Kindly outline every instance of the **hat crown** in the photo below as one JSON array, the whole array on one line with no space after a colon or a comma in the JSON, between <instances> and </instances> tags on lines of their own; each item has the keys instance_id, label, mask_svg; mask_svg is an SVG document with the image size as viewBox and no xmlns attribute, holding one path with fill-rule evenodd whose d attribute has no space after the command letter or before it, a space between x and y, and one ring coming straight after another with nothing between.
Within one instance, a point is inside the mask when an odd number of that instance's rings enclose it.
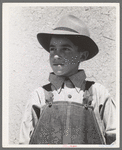
<instances>
[{"instance_id":1,"label":"hat crown","mask_svg":"<svg viewBox=\"0 0 122 150\"><path fill-rule=\"evenodd\" d=\"M90 34L88 29L84 22L78 18L72 15L68 15L63 17L62 17L60 21L59 21L54 29L55 30L61 30L74 32L78 34L78 35L82 35L90 37Z\"/></svg>"},{"instance_id":2,"label":"hat crown","mask_svg":"<svg viewBox=\"0 0 122 150\"><path fill-rule=\"evenodd\" d=\"M81 50L83 49L89 52L89 54L86 60L90 59L95 56L98 52L99 51L98 47L94 41L90 38L90 34L88 29L84 22L76 17L72 15L68 15L63 17L62 17L60 21L57 24L55 28L48 31L47 30L44 32L38 33L37 36L39 42L42 46L43 48L49 52L49 45L51 38L53 35L57 36L57 35L69 37L69 36L75 40L80 47L82 47Z\"/></svg>"}]
</instances>

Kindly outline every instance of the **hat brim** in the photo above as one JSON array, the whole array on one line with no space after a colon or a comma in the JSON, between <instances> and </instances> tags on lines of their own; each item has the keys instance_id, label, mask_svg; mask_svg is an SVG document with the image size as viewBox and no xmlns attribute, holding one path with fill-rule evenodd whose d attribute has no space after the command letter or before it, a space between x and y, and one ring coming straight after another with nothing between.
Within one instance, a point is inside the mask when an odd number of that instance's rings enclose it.
<instances>
[{"instance_id":1,"label":"hat brim","mask_svg":"<svg viewBox=\"0 0 122 150\"><path fill-rule=\"evenodd\" d=\"M84 35L80 35L75 33L72 33L68 31L61 32L63 31L57 31L53 30L53 33L49 32L45 33L39 33L37 34L37 38L39 42L45 50L49 52L49 48L50 40L53 34L54 35L58 35L63 36L61 35L67 36L71 35L70 36L75 38L76 36L80 37L78 39L78 41L83 49L89 52L89 55L86 60L93 58L98 52L99 51L98 47L94 41L89 37Z\"/></svg>"}]
</instances>

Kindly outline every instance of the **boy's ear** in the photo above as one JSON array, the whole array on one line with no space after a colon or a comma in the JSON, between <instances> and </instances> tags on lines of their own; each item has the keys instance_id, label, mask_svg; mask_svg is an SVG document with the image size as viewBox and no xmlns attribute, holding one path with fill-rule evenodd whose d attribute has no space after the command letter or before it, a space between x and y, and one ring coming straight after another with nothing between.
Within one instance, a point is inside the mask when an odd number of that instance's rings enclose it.
<instances>
[{"instance_id":1,"label":"boy's ear","mask_svg":"<svg viewBox=\"0 0 122 150\"><path fill-rule=\"evenodd\" d=\"M82 51L84 52L80 52L80 62L84 61L88 58L89 52L87 51Z\"/></svg>"}]
</instances>

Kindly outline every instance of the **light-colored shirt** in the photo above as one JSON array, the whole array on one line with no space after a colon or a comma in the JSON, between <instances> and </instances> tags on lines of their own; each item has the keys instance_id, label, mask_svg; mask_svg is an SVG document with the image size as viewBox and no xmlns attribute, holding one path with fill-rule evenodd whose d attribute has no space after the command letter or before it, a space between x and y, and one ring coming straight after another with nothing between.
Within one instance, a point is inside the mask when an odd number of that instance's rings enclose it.
<instances>
[{"instance_id":1,"label":"light-colored shirt","mask_svg":"<svg viewBox=\"0 0 122 150\"><path fill-rule=\"evenodd\" d=\"M50 74L49 79L51 85L53 97L53 101L70 101L80 103L82 104L84 98L87 98L90 103L91 106L93 106L95 115L101 131L105 140L107 144L110 144L115 141L116 137L116 109L115 103L108 92L108 90L102 85L98 83L94 83L88 90L85 90L85 88L86 80L85 82L86 76L84 70L79 70L77 74L70 76L67 80L65 77L61 77L57 76L53 73ZM20 131L20 136L19 143L22 144L28 144L31 136L38 120L35 120L33 116L33 109L32 109L34 105L42 109L45 104L45 93L43 88L39 87L38 89L34 90L35 91L31 94L31 98L28 101L25 108L25 112L23 117L21 126Z\"/></svg>"}]
</instances>

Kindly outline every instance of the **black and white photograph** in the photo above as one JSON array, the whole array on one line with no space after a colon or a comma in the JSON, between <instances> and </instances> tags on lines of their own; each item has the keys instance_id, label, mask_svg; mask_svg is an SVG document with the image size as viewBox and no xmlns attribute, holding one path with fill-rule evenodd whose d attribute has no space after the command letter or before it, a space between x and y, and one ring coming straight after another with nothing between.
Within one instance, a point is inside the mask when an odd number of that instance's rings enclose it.
<instances>
[{"instance_id":1,"label":"black and white photograph","mask_svg":"<svg viewBox=\"0 0 122 150\"><path fill-rule=\"evenodd\" d=\"M119 37L120 31L119 27L120 21L119 3L3 3L2 8L2 19L3 17L2 30L3 76L3 83L2 120L3 121L2 130L2 147L22 147L26 148L30 147L57 148L119 148L120 144L120 106L120 82L120 41Z\"/></svg>"}]
</instances>

